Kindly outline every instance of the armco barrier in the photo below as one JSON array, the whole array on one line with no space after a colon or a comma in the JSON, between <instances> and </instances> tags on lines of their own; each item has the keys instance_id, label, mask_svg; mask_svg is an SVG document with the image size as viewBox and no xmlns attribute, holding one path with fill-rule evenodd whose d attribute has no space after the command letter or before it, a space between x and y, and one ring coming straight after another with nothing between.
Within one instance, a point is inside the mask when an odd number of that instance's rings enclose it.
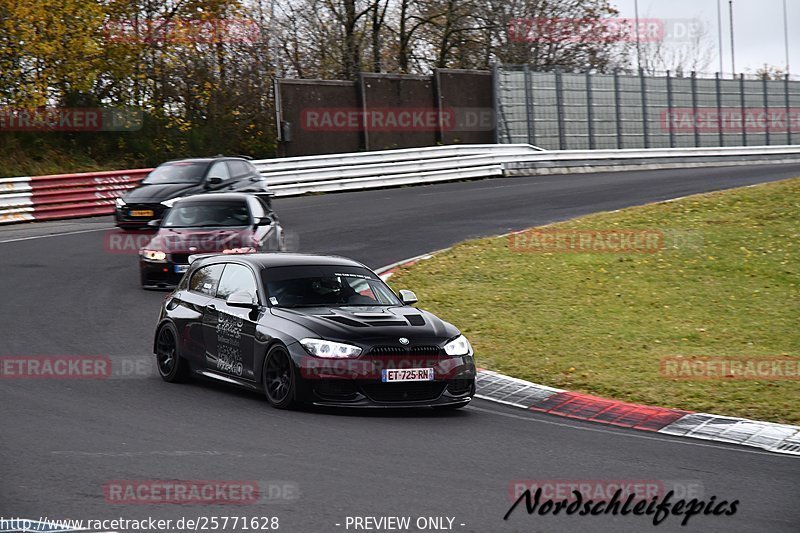
<instances>
[{"instance_id":1,"label":"armco barrier","mask_svg":"<svg viewBox=\"0 0 800 533\"><path fill-rule=\"evenodd\" d=\"M0 224L24 221L75 218L113 213L115 199L125 191L135 187L152 169L129 170L29 177L20 177L0 179Z\"/></svg>"},{"instance_id":2,"label":"armco barrier","mask_svg":"<svg viewBox=\"0 0 800 533\"><path fill-rule=\"evenodd\" d=\"M349 191L500 176L527 176L541 174L568 174L586 172L756 164L800 163L800 146L783 146L623 150L545 151L527 144L509 144L446 146L274 159L253 161L263 178L263 185L267 186L278 196L289 196L315 192ZM0 179L0 224L20 221L71 218L113 213L114 198L137 185L150 169L135 170L21 178Z\"/></svg>"}]
</instances>

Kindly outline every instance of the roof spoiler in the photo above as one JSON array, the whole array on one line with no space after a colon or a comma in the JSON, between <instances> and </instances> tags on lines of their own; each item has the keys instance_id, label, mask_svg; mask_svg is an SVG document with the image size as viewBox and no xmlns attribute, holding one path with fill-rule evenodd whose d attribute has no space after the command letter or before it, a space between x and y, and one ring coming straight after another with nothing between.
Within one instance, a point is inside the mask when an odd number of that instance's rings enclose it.
<instances>
[{"instance_id":1,"label":"roof spoiler","mask_svg":"<svg viewBox=\"0 0 800 533\"><path fill-rule=\"evenodd\" d=\"M193 263L197 260L205 258L214 256L223 255L222 253L202 253L200 254L195 254L189 255L188 260L189 264Z\"/></svg>"},{"instance_id":2,"label":"roof spoiler","mask_svg":"<svg viewBox=\"0 0 800 533\"><path fill-rule=\"evenodd\" d=\"M191 265L194 261L208 257L219 256L242 255L255 253L258 251L252 247L241 247L239 248L230 249L222 252L218 252L195 254L189 256L188 260Z\"/></svg>"}]
</instances>

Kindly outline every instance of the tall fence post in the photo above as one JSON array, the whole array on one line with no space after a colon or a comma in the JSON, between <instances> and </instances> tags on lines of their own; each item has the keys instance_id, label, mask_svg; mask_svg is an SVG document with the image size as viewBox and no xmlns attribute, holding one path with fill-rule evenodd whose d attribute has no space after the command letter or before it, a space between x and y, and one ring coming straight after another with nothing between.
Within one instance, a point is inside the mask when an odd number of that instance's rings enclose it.
<instances>
[{"instance_id":1,"label":"tall fence post","mask_svg":"<svg viewBox=\"0 0 800 533\"><path fill-rule=\"evenodd\" d=\"M495 108L494 112L495 116L494 143L499 144L500 142L500 130L503 125L503 120L502 105L500 97L499 76L499 69L496 62L492 62L491 66L492 78L492 94L493 104Z\"/></svg>"},{"instance_id":2,"label":"tall fence post","mask_svg":"<svg viewBox=\"0 0 800 533\"><path fill-rule=\"evenodd\" d=\"M785 118L787 130L787 140L789 145L793 144L793 134L791 122L790 86L790 78L788 73L786 73L784 80L785 105L786 111L786 116Z\"/></svg>"},{"instance_id":3,"label":"tall fence post","mask_svg":"<svg viewBox=\"0 0 800 533\"><path fill-rule=\"evenodd\" d=\"M646 81L644 74L644 69L639 68L642 114L642 122L644 138L644 147L648 150L650 147L649 121L648 112L648 105Z\"/></svg>"},{"instance_id":4,"label":"tall fence post","mask_svg":"<svg viewBox=\"0 0 800 533\"><path fill-rule=\"evenodd\" d=\"M721 148L725 145L724 140L723 128L722 111L722 97L721 84L720 73L716 72L715 75L715 86L716 92L717 112L718 134L718 143Z\"/></svg>"},{"instance_id":5,"label":"tall fence post","mask_svg":"<svg viewBox=\"0 0 800 533\"><path fill-rule=\"evenodd\" d=\"M532 77L529 66L525 65L524 68L524 84L525 96L526 118L528 144L536 145L535 116L532 81Z\"/></svg>"},{"instance_id":6,"label":"tall fence post","mask_svg":"<svg viewBox=\"0 0 800 533\"><path fill-rule=\"evenodd\" d=\"M739 74L740 90L740 97L742 134L742 140L743 146L748 146L748 138L746 128L746 106L744 74Z\"/></svg>"},{"instance_id":7,"label":"tall fence post","mask_svg":"<svg viewBox=\"0 0 800 533\"><path fill-rule=\"evenodd\" d=\"M766 144L767 146L771 145L770 122L771 122L769 112L768 84L767 76L765 75L762 79L763 98L764 108L764 112L767 118L766 121L766 127L765 131L766 137Z\"/></svg>"},{"instance_id":8,"label":"tall fence post","mask_svg":"<svg viewBox=\"0 0 800 533\"><path fill-rule=\"evenodd\" d=\"M696 71L691 71L691 93L692 99L693 119L694 141L694 147L700 147L700 135L697 122L698 109L697 80Z\"/></svg>"},{"instance_id":9,"label":"tall fence post","mask_svg":"<svg viewBox=\"0 0 800 533\"><path fill-rule=\"evenodd\" d=\"M588 142L590 151L596 148L595 138L594 119L593 89L591 72L587 69L586 76L587 114Z\"/></svg>"},{"instance_id":10,"label":"tall fence post","mask_svg":"<svg viewBox=\"0 0 800 533\"><path fill-rule=\"evenodd\" d=\"M366 94L366 82L364 73L359 73L359 96L361 103L362 110L361 122L362 142L365 152L370 150L368 119L368 104Z\"/></svg>"},{"instance_id":11,"label":"tall fence post","mask_svg":"<svg viewBox=\"0 0 800 533\"><path fill-rule=\"evenodd\" d=\"M433 72L432 81L432 87L437 117L437 124L435 132L435 141L438 146L444 144L444 129L442 109L442 99L441 86L440 69L435 68Z\"/></svg>"},{"instance_id":12,"label":"tall fence post","mask_svg":"<svg viewBox=\"0 0 800 533\"><path fill-rule=\"evenodd\" d=\"M616 117L617 143L617 149L623 149L624 147L622 130L621 107L620 82L618 69L614 69L614 94Z\"/></svg>"},{"instance_id":13,"label":"tall fence post","mask_svg":"<svg viewBox=\"0 0 800 533\"><path fill-rule=\"evenodd\" d=\"M669 70L666 72L667 80L666 78L667 88L667 102L668 110L667 121L668 125L670 148L675 148L676 144L675 142L674 121L674 110L673 87L673 79Z\"/></svg>"},{"instance_id":14,"label":"tall fence post","mask_svg":"<svg viewBox=\"0 0 800 533\"><path fill-rule=\"evenodd\" d=\"M555 72L556 97L557 109L557 118L559 134L559 142L560 150L567 150L567 144L565 127L564 106L563 81L561 69L556 69Z\"/></svg>"}]
</instances>

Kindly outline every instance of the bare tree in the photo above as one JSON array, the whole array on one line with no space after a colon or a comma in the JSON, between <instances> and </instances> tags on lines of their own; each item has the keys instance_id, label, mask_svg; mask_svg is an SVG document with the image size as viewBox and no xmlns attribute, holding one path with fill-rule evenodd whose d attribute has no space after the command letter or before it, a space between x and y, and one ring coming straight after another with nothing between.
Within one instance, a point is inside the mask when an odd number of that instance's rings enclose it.
<instances>
[{"instance_id":1,"label":"bare tree","mask_svg":"<svg viewBox=\"0 0 800 533\"><path fill-rule=\"evenodd\" d=\"M641 68L651 76L668 70L682 76L692 72L705 72L711 65L716 53L716 45L707 28L700 21L683 23L679 32L673 28L665 28L664 33L646 34L640 37L639 50L639 57L641 61ZM632 65L638 64L637 58L634 54L631 60Z\"/></svg>"}]
</instances>

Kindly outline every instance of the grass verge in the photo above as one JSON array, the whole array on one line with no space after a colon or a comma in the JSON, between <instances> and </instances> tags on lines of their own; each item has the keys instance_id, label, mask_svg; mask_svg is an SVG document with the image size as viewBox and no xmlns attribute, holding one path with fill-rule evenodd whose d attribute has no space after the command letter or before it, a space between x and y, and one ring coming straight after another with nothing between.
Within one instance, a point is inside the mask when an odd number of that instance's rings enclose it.
<instances>
[{"instance_id":1,"label":"grass verge","mask_svg":"<svg viewBox=\"0 0 800 533\"><path fill-rule=\"evenodd\" d=\"M464 242L436 257L399 270L390 280L392 287L414 289L421 298L420 305L458 326L472 340L480 366L539 383L634 402L795 424L800 423L800 381L773 378L749 380L721 377L699 380L678 379L661 369L664 358L693 361L706 357L759 359L776 358L789 364L800 356L800 178L594 215L546 227L567 236L573 230L610 231L651 230L662 236L659 246L646 253L587 253L541 252L542 248L513 236Z\"/></svg>"}]
</instances>

